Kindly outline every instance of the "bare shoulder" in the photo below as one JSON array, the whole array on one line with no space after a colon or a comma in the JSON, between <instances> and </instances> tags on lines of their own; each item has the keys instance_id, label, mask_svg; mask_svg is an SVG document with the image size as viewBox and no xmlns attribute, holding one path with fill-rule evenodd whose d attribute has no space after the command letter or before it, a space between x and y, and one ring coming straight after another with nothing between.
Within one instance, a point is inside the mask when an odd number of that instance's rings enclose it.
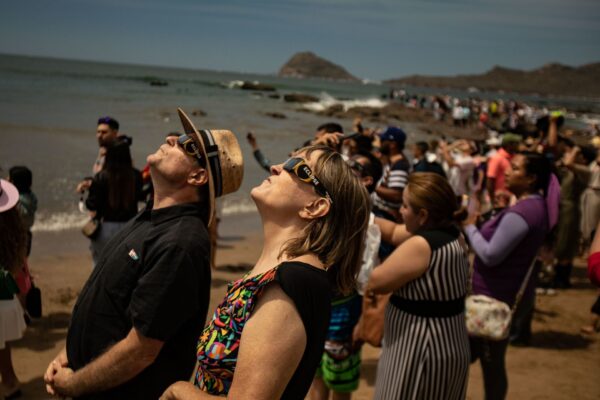
<instances>
[{"instance_id":1,"label":"bare shoulder","mask_svg":"<svg viewBox=\"0 0 600 400\"><path fill-rule=\"evenodd\" d=\"M293 301L284 291L278 282L272 282L266 288L258 300L252 315L246 324L246 328L252 328L256 325L261 325L274 327L275 325L280 326L284 324L291 324L288 327L294 326L303 327L302 321L297 309Z\"/></svg>"},{"instance_id":2,"label":"bare shoulder","mask_svg":"<svg viewBox=\"0 0 600 400\"><path fill-rule=\"evenodd\" d=\"M430 246L427 240L423 237L419 235L414 235L405 241L401 246L406 248L405 249L409 251L422 252L430 252L431 250Z\"/></svg>"},{"instance_id":3,"label":"bare shoulder","mask_svg":"<svg viewBox=\"0 0 600 400\"><path fill-rule=\"evenodd\" d=\"M285 294L277 282L273 282L268 285L259 299L252 315L246 324L242 333L236 369L229 395L232 399L242 398L263 399L280 398L286 386L300 362L306 346L307 338L302 321L291 298Z\"/></svg>"}]
</instances>

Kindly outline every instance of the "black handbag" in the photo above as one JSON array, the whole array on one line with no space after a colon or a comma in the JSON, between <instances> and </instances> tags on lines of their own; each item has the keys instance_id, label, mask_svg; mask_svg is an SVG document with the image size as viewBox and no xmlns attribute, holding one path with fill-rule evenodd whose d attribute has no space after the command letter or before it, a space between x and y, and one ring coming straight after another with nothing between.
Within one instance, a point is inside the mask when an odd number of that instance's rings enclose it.
<instances>
[{"instance_id":1,"label":"black handbag","mask_svg":"<svg viewBox=\"0 0 600 400\"><path fill-rule=\"evenodd\" d=\"M26 309L30 317L35 318L40 318L42 315L42 305L41 290L33 284L33 280L31 283L31 287L26 296Z\"/></svg>"}]
</instances>

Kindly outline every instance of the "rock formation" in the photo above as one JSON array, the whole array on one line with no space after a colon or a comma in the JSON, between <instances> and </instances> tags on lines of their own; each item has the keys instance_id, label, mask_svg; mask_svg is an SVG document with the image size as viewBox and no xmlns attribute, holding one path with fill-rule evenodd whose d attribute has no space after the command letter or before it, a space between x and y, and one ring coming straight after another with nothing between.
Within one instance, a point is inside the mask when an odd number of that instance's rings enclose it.
<instances>
[{"instance_id":1,"label":"rock formation","mask_svg":"<svg viewBox=\"0 0 600 400\"><path fill-rule=\"evenodd\" d=\"M281 68L278 75L283 77L314 78L322 78L340 80L357 81L358 79L352 75L342 67L320 57L311 52L300 52L292 56Z\"/></svg>"}]
</instances>

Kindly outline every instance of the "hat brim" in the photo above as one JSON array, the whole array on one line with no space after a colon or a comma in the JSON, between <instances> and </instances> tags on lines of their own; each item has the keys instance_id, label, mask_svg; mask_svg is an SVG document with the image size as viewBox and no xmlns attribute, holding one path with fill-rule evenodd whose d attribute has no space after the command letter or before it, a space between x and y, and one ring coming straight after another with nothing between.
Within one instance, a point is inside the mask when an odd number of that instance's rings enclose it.
<instances>
[{"instance_id":1,"label":"hat brim","mask_svg":"<svg viewBox=\"0 0 600 400\"><path fill-rule=\"evenodd\" d=\"M208 174L209 198L209 213L208 226L210 227L214 221L215 217L215 191L213 177L213 172L211 169L202 137L190 119L180 107L177 110L185 133L189 135L195 135L196 140L201 150L203 158L207 161L205 168Z\"/></svg>"},{"instance_id":2,"label":"hat brim","mask_svg":"<svg viewBox=\"0 0 600 400\"><path fill-rule=\"evenodd\" d=\"M17 188L11 183L5 180L0 179L0 184L2 191L0 195L0 212L6 211L14 207L17 203L19 199L19 193Z\"/></svg>"}]
</instances>

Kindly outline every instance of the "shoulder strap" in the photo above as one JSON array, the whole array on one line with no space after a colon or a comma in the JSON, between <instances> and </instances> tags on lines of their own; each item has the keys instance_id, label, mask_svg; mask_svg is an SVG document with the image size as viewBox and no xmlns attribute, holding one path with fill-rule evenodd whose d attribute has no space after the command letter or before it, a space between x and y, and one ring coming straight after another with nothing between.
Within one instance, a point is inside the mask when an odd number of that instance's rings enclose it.
<instances>
[{"instance_id":1,"label":"shoulder strap","mask_svg":"<svg viewBox=\"0 0 600 400\"><path fill-rule=\"evenodd\" d=\"M516 296L515 301L511 310L511 313L514 313L528 283L534 268L535 264L537 260L537 253L536 253L530 265L526 275L524 279Z\"/></svg>"}]
</instances>

